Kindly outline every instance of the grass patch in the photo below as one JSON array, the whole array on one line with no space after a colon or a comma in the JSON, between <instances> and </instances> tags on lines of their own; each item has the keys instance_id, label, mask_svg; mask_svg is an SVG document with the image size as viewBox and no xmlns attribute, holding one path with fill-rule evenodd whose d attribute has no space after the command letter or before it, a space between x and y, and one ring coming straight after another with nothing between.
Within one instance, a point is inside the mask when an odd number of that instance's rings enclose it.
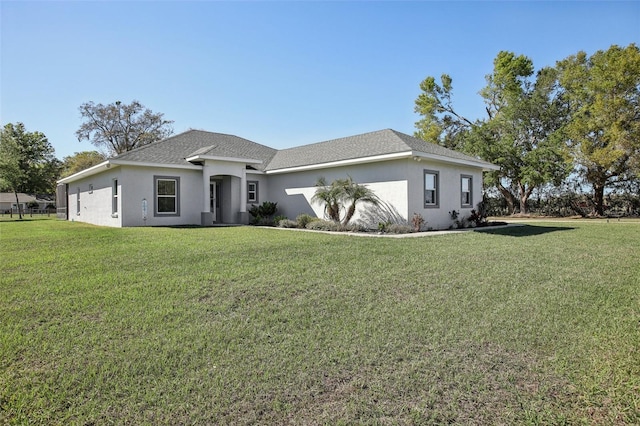
<instances>
[{"instance_id":1,"label":"grass patch","mask_svg":"<svg viewBox=\"0 0 640 426\"><path fill-rule=\"evenodd\" d=\"M13 221L0 221L2 260L0 268L0 423L17 424L265 424L640 424L640 312L638 294L640 271L640 224L537 222L530 226L420 238L398 239L365 238L251 228L143 228L113 229L53 220Z\"/></svg>"}]
</instances>

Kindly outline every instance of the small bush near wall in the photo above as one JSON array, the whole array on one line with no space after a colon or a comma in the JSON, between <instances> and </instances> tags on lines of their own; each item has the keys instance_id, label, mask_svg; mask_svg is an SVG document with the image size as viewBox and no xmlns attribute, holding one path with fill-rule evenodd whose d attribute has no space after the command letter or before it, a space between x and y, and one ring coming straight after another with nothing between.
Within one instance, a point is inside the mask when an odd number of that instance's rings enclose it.
<instances>
[{"instance_id":1,"label":"small bush near wall","mask_svg":"<svg viewBox=\"0 0 640 426\"><path fill-rule=\"evenodd\" d=\"M323 220L315 220L311 222L306 225L306 229L313 230L327 231L340 232L353 232L364 231L363 228L356 224L349 224L345 225L332 221Z\"/></svg>"},{"instance_id":2,"label":"small bush near wall","mask_svg":"<svg viewBox=\"0 0 640 426\"><path fill-rule=\"evenodd\" d=\"M332 221L320 220L316 220L306 224L305 228L311 230L332 231L338 231L338 223Z\"/></svg>"},{"instance_id":3,"label":"small bush near wall","mask_svg":"<svg viewBox=\"0 0 640 426\"><path fill-rule=\"evenodd\" d=\"M298 222L296 221L285 218L286 219L282 219L277 222L276 222L278 227L285 228L298 228Z\"/></svg>"},{"instance_id":4,"label":"small bush near wall","mask_svg":"<svg viewBox=\"0 0 640 426\"><path fill-rule=\"evenodd\" d=\"M386 230L388 233L397 234L404 234L416 232L412 226L400 224L391 224L387 226Z\"/></svg>"},{"instance_id":5,"label":"small bush near wall","mask_svg":"<svg viewBox=\"0 0 640 426\"><path fill-rule=\"evenodd\" d=\"M310 215L306 214L300 214L296 219L297 224L299 228L306 228L309 223L320 220L320 219Z\"/></svg>"},{"instance_id":6,"label":"small bush near wall","mask_svg":"<svg viewBox=\"0 0 640 426\"><path fill-rule=\"evenodd\" d=\"M425 221L422 215L417 213L414 213L411 220L413 227L413 231L417 232L421 231L422 228L426 222Z\"/></svg>"},{"instance_id":7,"label":"small bush near wall","mask_svg":"<svg viewBox=\"0 0 640 426\"><path fill-rule=\"evenodd\" d=\"M252 217L251 224L256 225L273 225L274 223L273 215L277 212L277 203L265 201L260 205L254 205L249 209L249 213Z\"/></svg>"}]
</instances>

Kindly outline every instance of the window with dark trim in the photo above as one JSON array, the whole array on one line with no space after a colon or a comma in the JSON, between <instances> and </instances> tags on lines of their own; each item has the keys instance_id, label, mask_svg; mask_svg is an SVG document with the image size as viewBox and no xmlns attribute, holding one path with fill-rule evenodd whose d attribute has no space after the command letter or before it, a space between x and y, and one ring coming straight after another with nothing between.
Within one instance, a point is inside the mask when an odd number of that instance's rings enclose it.
<instances>
[{"instance_id":1,"label":"window with dark trim","mask_svg":"<svg viewBox=\"0 0 640 426\"><path fill-rule=\"evenodd\" d=\"M259 203L258 182L259 181L247 181L247 202L250 203Z\"/></svg>"},{"instance_id":2,"label":"window with dark trim","mask_svg":"<svg viewBox=\"0 0 640 426\"><path fill-rule=\"evenodd\" d=\"M424 207L428 208L439 207L439 172L430 170L424 170Z\"/></svg>"},{"instance_id":3,"label":"window with dark trim","mask_svg":"<svg viewBox=\"0 0 640 426\"><path fill-rule=\"evenodd\" d=\"M461 207L470 207L473 205L472 194L472 187L473 189L472 180L472 176L468 175L461 175Z\"/></svg>"},{"instance_id":4,"label":"window with dark trim","mask_svg":"<svg viewBox=\"0 0 640 426\"><path fill-rule=\"evenodd\" d=\"M77 215L80 215L81 208L80 193L81 191L79 186L77 189L77 194L76 198L77 204Z\"/></svg>"},{"instance_id":5,"label":"window with dark trim","mask_svg":"<svg viewBox=\"0 0 640 426\"><path fill-rule=\"evenodd\" d=\"M154 216L180 216L180 177L154 176Z\"/></svg>"}]
</instances>

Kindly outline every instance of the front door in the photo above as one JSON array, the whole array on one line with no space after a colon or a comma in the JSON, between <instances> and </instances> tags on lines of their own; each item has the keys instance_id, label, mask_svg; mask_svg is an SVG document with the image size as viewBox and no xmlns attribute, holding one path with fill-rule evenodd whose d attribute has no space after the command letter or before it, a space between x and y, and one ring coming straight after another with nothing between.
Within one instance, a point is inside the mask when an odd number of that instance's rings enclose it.
<instances>
[{"instance_id":1,"label":"front door","mask_svg":"<svg viewBox=\"0 0 640 426\"><path fill-rule=\"evenodd\" d=\"M210 210L213 214L213 222L222 222L221 210L220 208L221 186L221 181L214 181L210 183Z\"/></svg>"}]
</instances>

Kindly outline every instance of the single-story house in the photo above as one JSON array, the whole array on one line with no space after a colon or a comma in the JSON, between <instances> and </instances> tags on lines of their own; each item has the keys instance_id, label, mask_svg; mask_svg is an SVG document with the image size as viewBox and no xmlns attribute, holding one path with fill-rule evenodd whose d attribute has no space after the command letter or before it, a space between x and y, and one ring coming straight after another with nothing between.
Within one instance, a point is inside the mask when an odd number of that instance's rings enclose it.
<instances>
[{"instance_id":1,"label":"single-story house","mask_svg":"<svg viewBox=\"0 0 640 426\"><path fill-rule=\"evenodd\" d=\"M430 228L448 228L452 223L449 212L456 209L462 215L468 215L482 199L482 172L498 168L493 164L390 129L379 131L281 150L277 150L236 136L197 130L190 130L119 155L59 181L58 206L66 202L65 219L113 227L145 226L210 225L217 223L248 223L250 207L268 201L277 203L279 214L293 219L304 213L324 218L324 205L311 202L318 177L324 177L327 182L348 177L374 191L388 209L408 220L416 213L421 214ZM368 208L364 203L359 208L354 220Z\"/></svg>"},{"instance_id":2,"label":"single-story house","mask_svg":"<svg viewBox=\"0 0 640 426\"><path fill-rule=\"evenodd\" d=\"M35 195L23 193L18 193L18 201L16 201L16 194L12 192L2 192L0 195L0 212L7 212L11 211L14 213L18 213L18 205L24 213L29 211L27 205L37 202L39 210L45 210L47 206L52 205L54 201L52 196L35 194Z\"/></svg>"}]
</instances>

